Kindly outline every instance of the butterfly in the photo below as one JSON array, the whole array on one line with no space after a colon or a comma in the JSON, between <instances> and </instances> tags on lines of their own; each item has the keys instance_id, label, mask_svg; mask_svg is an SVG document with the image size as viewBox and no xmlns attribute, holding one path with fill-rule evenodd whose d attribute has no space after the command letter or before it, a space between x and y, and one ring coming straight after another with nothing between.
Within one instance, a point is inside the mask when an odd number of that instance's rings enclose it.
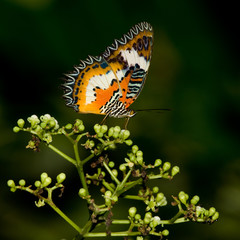
<instances>
[{"instance_id":1,"label":"butterfly","mask_svg":"<svg viewBox=\"0 0 240 240\"><path fill-rule=\"evenodd\" d=\"M119 39L115 39L112 45L107 47L103 54L95 57L90 56L85 60L81 60L79 65L74 67L74 71L68 74L65 74L65 82L62 86L64 90L64 96L67 106L74 108L75 111L81 113L89 113L106 115L104 119L107 117L121 118L126 117L127 121L137 113L129 107L138 97L144 85L150 64L153 42L153 30L151 25L146 22L142 22L132 27L130 30Z\"/></svg>"}]
</instances>

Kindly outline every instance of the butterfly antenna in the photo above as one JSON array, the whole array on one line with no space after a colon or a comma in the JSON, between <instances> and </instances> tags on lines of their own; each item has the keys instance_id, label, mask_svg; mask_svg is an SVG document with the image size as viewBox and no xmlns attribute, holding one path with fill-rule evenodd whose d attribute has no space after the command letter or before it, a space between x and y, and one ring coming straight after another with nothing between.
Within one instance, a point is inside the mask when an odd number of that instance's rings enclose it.
<instances>
[{"instance_id":1,"label":"butterfly antenna","mask_svg":"<svg viewBox=\"0 0 240 240\"><path fill-rule=\"evenodd\" d=\"M171 111L171 109L165 108L167 109L157 108L155 109L144 109L134 110L137 112L144 112L142 111L151 112L157 112L161 113L167 111Z\"/></svg>"}]
</instances>

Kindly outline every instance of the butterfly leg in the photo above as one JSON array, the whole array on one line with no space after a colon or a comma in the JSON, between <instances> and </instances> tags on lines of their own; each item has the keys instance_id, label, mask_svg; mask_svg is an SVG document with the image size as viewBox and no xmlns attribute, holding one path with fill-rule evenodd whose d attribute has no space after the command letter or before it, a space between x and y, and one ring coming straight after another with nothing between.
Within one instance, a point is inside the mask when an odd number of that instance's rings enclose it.
<instances>
[{"instance_id":1,"label":"butterfly leg","mask_svg":"<svg viewBox=\"0 0 240 240\"><path fill-rule=\"evenodd\" d=\"M103 125L109 115L110 114L106 114L102 121L101 121L100 125Z\"/></svg>"},{"instance_id":2,"label":"butterfly leg","mask_svg":"<svg viewBox=\"0 0 240 240\"><path fill-rule=\"evenodd\" d=\"M124 127L126 131L127 130L127 126L129 122L130 117L126 117L125 123Z\"/></svg>"}]
</instances>

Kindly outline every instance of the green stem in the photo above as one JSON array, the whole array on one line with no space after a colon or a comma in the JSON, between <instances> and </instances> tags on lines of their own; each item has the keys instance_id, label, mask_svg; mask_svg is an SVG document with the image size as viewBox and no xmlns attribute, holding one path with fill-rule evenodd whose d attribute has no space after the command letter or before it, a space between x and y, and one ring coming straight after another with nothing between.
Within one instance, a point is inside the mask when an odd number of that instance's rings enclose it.
<instances>
[{"instance_id":1,"label":"green stem","mask_svg":"<svg viewBox=\"0 0 240 240\"><path fill-rule=\"evenodd\" d=\"M131 232L125 231L123 232L111 232L111 236L113 237L117 237L132 236L137 236L142 234L139 232ZM97 233L88 233L84 234L84 237L105 237L110 236L105 232L99 232Z\"/></svg>"},{"instance_id":2,"label":"green stem","mask_svg":"<svg viewBox=\"0 0 240 240\"><path fill-rule=\"evenodd\" d=\"M116 183L117 184L118 184L119 186L120 182L114 175L111 170L108 166L104 160L103 165L109 173L113 179Z\"/></svg>"},{"instance_id":3,"label":"green stem","mask_svg":"<svg viewBox=\"0 0 240 240\"><path fill-rule=\"evenodd\" d=\"M50 144L46 145L51 149L58 154L71 163L76 166L76 160L70 157L61 151L57 148Z\"/></svg>"},{"instance_id":4,"label":"green stem","mask_svg":"<svg viewBox=\"0 0 240 240\"><path fill-rule=\"evenodd\" d=\"M82 163L83 165L93 158L95 155L93 152L92 154L87 157L83 160L82 159Z\"/></svg>"},{"instance_id":5,"label":"green stem","mask_svg":"<svg viewBox=\"0 0 240 240\"><path fill-rule=\"evenodd\" d=\"M139 200L144 201L144 198L142 197L140 197L136 195L125 195L124 198L126 199Z\"/></svg>"}]
</instances>

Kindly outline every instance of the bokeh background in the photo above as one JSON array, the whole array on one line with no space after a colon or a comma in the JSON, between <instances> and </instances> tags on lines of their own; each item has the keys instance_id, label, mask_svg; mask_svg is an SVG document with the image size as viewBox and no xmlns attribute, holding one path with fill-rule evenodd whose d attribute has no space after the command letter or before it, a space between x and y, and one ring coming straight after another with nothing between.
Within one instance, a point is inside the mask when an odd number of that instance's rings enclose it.
<instances>
[{"instance_id":1,"label":"bokeh background","mask_svg":"<svg viewBox=\"0 0 240 240\"><path fill-rule=\"evenodd\" d=\"M237 37L239 29L239 12L235 2L174 0L166 1L128 1L32 0L0 0L0 77L1 81L0 92L0 238L7 240L18 239L33 240L72 239L76 232L62 220L48 207L37 209L34 204L35 198L23 192L10 193L6 183L9 178L18 179L25 178L28 183L33 183L44 170L54 177L61 172L67 173L66 187L64 196L56 201L62 209L78 223L85 219L84 204L76 194L80 186L75 169L43 145L40 154L24 149L30 136L24 133L15 134L11 131L18 118L25 118L34 114L41 115L47 113L52 114L62 125L72 121L78 117L84 121L87 130L91 131L93 124L101 121L102 117L94 115L79 115L65 106L60 88L62 73L72 70L72 66L78 64L80 59L84 59L89 55L99 55L112 43L114 38L119 38L135 24L141 21L149 21L154 29L154 47L150 70L145 86L140 96L132 107L136 109L157 108L170 108L171 111L160 114L153 112L141 112L130 121L129 128L133 140L144 152L145 161L153 162L157 157L181 167L181 174L171 182L162 182L156 183L168 198L182 190L187 192L192 196L196 194L200 196L202 206L208 208L214 205L220 213L220 220L212 226L192 223L170 226L170 239L239 239L240 213L240 167L239 140L240 100L239 41ZM110 154L117 162L124 157L119 149ZM57 138L56 145L62 147L64 151L70 152L70 147ZM119 124L124 125L124 120L109 119L107 123L112 126ZM125 217L130 203L126 203L125 208L120 210Z\"/></svg>"}]
</instances>

